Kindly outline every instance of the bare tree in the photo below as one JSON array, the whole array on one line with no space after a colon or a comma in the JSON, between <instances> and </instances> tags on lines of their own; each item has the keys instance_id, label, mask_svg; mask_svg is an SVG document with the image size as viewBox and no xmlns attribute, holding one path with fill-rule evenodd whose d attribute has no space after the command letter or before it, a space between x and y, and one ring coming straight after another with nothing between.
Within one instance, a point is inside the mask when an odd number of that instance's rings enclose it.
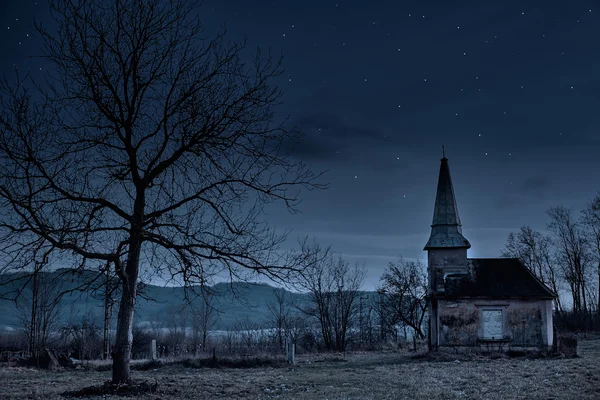
<instances>
[{"instance_id":1,"label":"bare tree","mask_svg":"<svg viewBox=\"0 0 600 400\"><path fill-rule=\"evenodd\" d=\"M546 236L524 224L516 235L511 232L508 237L502 256L517 258L540 280L556 293L559 294L560 284L560 275L555 257L552 251L553 246L552 239L548 236ZM560 297L556 297L556 307L559 312L563 311Z\"/></svg>"},{"instance_id":2,"label":"bare tree","mask_svg":"<svg viewBox=\"0 0 600 400\"><path fill-rule=\"evenodd\" d=\"M100 349L95 348L94 344L99 343L100 335L100 329L97 327L92 318L85 316L81 319L81 323L74 323L63 326L61 330L61 335L64 341L70 343L70 347L75 347L78 359L82 360L87 359L93 359L97 357L96 351Z\"/></svg>"},{"instance_id":3,"label":"bare tree","mask_svg":"<svg viewBox=\"0 0 600 400\"><path fill-rule=\"evenodd\" d=\"M596 265L597 283L597 302L596 311L600 316L600 194L589 202L587 206L583 211L582 222L587 236L593 250L593 255Z\"/></svg>"},{"instance_id":4,"label":"bare tree","mask_svg":"<svg viewBox=\"0 0 600 400\"><path fill-rule=\"evenodd\" d=\"M284 341L287 336L288 327L290 320L290 306L287 292L282 287L274 290L275 301L267 302L267 306L269 319L269 325L274 325L276 334L277 342L280 349L284 349Z\"/></svg>"},{"instance_id":5,"label":"bare tree","mask_svg":"<svg viewBox=\"0 0 600 400\"><path fill-rule=\"evenodd\" d=\"M296 312L291 312L287 320L286 325L287 326L286 333L291 342L298 346L299 339L308 332L311 327L310 323L302 313ZM297 307L293 309L297 311Z\"/></svg>"},{"instance_id":6,"label":"bare tree","mask_svg":"<svg viewBox=\"0 0 600 400\"><path fill-rule=\"evenodd\" d=\"M18 256L42 241L59 252L64 264L71 261L76 269L110 262L120 281L120 298L113 355L112 382L129 382L133 319L141 263L186 285L201 284L217 274L243 279L258 273L274 279L285 279L299 270L305 255L278 252L278 246L286 236L272 231L261 218L263 204L281 200L293 212L297 203L299 189L321 187L315 180L319 177L303 164L291 161L280 145L297 134L274 122L274 110L282 93L271 82L282 73L280 62L258 50L249 64L244 62L245 45L227 42L223 32L207 40L199 20L196 0L50 0L51 14L56 24L56 32L36 26L43 41L43 57L53 65L41 86L19 79L14 85L4 81L0 89L0 162L1 241L5 254L10 254L5 269L19 268Z\"/></svg>"},{"instance_id":7,"label":"bare tree","mask_svg":"<svg viewBox=\"0 0 600 400\"><path fill-rule=\"evenodd\" d=\"M63 311L63 303L60 291L51 272L43 272L40 265L36 265L30 281L25 284L25 290L16 300L16 306L19 317L23 326L27 332L29 343L29 352L30 356L37 360L42 350L47 347L50 334L54 332L59 328L61 312Z\"/></svg>"},{"instance_id":8,"label":"bare tree","mask_svg":"<svg viewBox=\"0 0 600 400\"><path fill-rule=\"evenodd\" d=\"M194 355L196 355L199 346L205 353L207 350L207 343L209 331L216 325L218 318L218 313L213 300L213 293L209 290L205 288L201 290L201 295L196 297L189 303L192 328L193 347Z\"/></svg>"},{"instance_id":9,"label":"bare tree","mask_svg":"<svg viewBox=\"0 0 600 400\"><path fill-rule=\"evenodd\" d=\"M300 288L308 292L309 298L309 304L301 308L302 312L317 319L319 324L324 345L327 350L345 351L347 345L349 330L357 315L358 302L360 295L359 291L363 283L365 274L364 268L356 264L352 269L341 256L330 253L328 249L323 249L316 245L311 253L315 259L305 271L303 279L300 283Z\"/></svg>"},{"instance_id":10,"label":"bare tree","mask_svg":"<svg viewBox=\"0 0 600 400\"><path fill-rule=\"evenodd\" d=\"M162 318L165 324L166 332L164 343L169 348L168 355L175 356L179 356L183 349L187 334L188 315L189 307L184 302L183 304L173 305L166 308L166 315Z\"/></svg>"},{"instance_id":11,"label":"bare tree","mask_svg":"<svg viewBox=\"0 0 600 400\"><path fill-rule=\"evenodd\" d=\"M588 297L586 281L586 264L588 260L588 244L583 234L581 225L573 216L571 210L562 206L558 206L548 210L547 212L551 219L547 227L552 231L556 238L557 251L558 259L561 264L564 278L569 286L573 301L573 309L575 313L581 313L586 314L588 310Z\"/></svg>"},{"instance_id":12,"label":"bare tree","mask_svg":"<svg viewBox=\"0 0 600 400\"><path fill-rule=\"evenodd\" d=\"M378 320L379 336L379 340L383 342L387 340L390 334L396 340L395 318L392 317L392 311L390 307L386 290L382 288L377 288L377 295L374 302L374 310Z\"/></svg>"},{"instance_id":13,"label":"bare tree","mask_svg":"<svg viewBox=\"0 0 600 400\"><path fill-rule=\"evenodd\" d=\"M362 295L359 297L358 316L358 335L361 346L366 343L371 344L373 343L374 335L373 336L374 320L376 305L374 299L367 295Z\"/></svg>"},{"instance_id":14,"label":"bare tree","mask_svg":"<svg viewBox=\"0 0 600 400\"><path fill-rule=\"evenodd\" d=\"M389 310L394 324L402 323L411 328L414 333L413 337L424 339L426 334L423 331L423 322L427 307L426 300L428 285L427 275L423 266L419 261L408 261L401 258L397 263L390 263L381 278L381 287L379 291L384 297L385 304L384 309Z\"/></svg>"}]
</instances>

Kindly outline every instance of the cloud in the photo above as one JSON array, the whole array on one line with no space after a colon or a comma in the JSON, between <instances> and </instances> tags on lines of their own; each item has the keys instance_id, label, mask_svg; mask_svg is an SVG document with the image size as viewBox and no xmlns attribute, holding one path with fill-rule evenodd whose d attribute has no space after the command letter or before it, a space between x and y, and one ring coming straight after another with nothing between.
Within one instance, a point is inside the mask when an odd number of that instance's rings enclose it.
<instances>
[{"instance_id":1,"label":"cloud","mask_svg":"<svg viewBox=\"0 0 600 400\"><path fill-rule=\"evenodd\" d=\"M304 134L295 142L288 141L285 145L287 150L291 151L294 156L308 160L333 160L338 153L355 147L360 143L373 145L386 141L385 134L376 130L346 123L339 117L335 115L327 113L317 113L304 115L297 119L294 124L296 129Z\"/></svg>"},{"instance_id":2,"label":"cloud","mask_svg":"<svg viewBox=\"0 0 600 400\"><path fill-rule=\"evenodd\" d=\"M323 161L334 164L366 166L370 169L392 171L408 168L411 161L406 154L401 155L397 146L385 132L375 128L365 127L360 124L346 122L340 116L330 113L316 113L303 115L294 122L295 128L304 134L295 142L289 141L284 144L284 150L289 151L291 155L308 162Z\"/></svg>"},{"instance_id":3,"label":"cloud","mask_svg":"<svg viewBox=\"0 0 600 400\"><path fill-rule=\"evenodd\" d=\"M542 196L549 188L551 184L550 180L544 176L535 176L525 179L518 187L520 192L524 194L536 197Z\"/></svg>"},{"instance_id":4,"label":"cloud","mask_svg":"<svg viewBox=\"0 0 600 400\"><path fill-rule=\"evenodd\" d=\"M500 196L496 200L496 206L501 209L510 208L536 203L540 203L545 200L552 186L550 179L544 176L538 175L540 176L532 176L525 179L516 185L512 185L512 191Z\"/></svg>"}]
</instances>

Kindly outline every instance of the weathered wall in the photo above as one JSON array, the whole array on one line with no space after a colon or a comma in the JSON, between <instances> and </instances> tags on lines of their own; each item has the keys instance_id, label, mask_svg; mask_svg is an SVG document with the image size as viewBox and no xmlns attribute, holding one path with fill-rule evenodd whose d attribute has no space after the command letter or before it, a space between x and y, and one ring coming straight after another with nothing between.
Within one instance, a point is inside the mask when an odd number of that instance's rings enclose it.
<instances>
[{"instance_id":1,"label":"weathered wall","mask_svg":"<svg viewBox=\"0 0 600 400\"><path fill-rule=\"evenodd\" d=\"M510 347L545 347L552 344L552 308L547 306L552 301L545 300L438 300L438 338L440 346L477 346L483 336L482 315L483 310L502 309L502 327L503 335Z\"/></svg>"},{"instance_id":2,"label":"weathered wall","mask_svg":"<svg viewBox=\"0 0 600 400\"><path fill-rule=\"evenodd\" d=\"M467 248L449 248L443 249L433 249L428 251L428 267L445 267L451 269L466 270L468 264L467 259Z\"/></svg>"},{"instance_id":3,"label":"weathered wall","mask_svg":"<svg viewBox=\"0 0 600 400\"><path fill-rule=\"evenodd\" d=\"M470 301L450 301L440 300L438 303L438 312L439 342L439 346L473 346L477 345L478 333L479 315L478 311Z\"/></svg>"},{"instance_id":4,"label":"weathered wall","mask_svg":"<svg viewBox=\"0 0 600 400\"><path fill-rule=\"evenodd\" d=\"M449 248L447 249L435 249L428 251L428 266L429 284L430 290L434 292L439 291L444 291L446 274L461 273L469 273L467 257L467 249L461 248Z\"/></svg>"}]
</instances>

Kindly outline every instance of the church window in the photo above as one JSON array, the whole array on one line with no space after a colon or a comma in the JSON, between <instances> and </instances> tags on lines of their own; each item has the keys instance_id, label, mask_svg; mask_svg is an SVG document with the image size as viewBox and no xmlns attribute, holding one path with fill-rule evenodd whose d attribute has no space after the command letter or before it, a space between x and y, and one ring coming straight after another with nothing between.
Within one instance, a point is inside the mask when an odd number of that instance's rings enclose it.
<instances>
[{"instance_id":1,"label":"church window","mask_svg":"<svg viewBox=\"0 0 600 400\"><path fill-rule=\"evenodd\" d=\"M495 309L493 310L482 310L482 327L483 339L503 339L503 325L502 310Z\"/></svg>"}]
</instances>

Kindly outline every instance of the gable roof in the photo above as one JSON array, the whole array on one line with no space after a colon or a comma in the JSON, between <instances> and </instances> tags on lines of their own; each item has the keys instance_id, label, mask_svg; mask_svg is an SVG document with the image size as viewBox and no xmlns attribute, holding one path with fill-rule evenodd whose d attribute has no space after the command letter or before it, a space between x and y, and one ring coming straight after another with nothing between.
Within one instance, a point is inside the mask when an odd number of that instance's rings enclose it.
<instances>
[{"instance_id":1,"label":"gable roof","mask_svg":"<svg viewBox=\"0 0 600 400\"><path fill-rule=\"evenodd\" d=\"M471 246L467 239L462 234L462 229L452 182L447 158L443 157L441 160L432 225L431 235L424 249L427 250L437 248L470 248Z\"/></svg>"},{"instance_id":2,"label":"gable roof","mask_svg":"<svg viewBox=\"0 0 600 400\"><path fill-rule=\"evenodd\" d=\"M468 259L470 269L472 269L474 279L464 275L449 275L446 279L446 287L442 297L469 297L492 298L523 298L552 299L556 297L555 293L539 280L516 258L483 258L479 259Z\"/></svg>"}]
</instances>

